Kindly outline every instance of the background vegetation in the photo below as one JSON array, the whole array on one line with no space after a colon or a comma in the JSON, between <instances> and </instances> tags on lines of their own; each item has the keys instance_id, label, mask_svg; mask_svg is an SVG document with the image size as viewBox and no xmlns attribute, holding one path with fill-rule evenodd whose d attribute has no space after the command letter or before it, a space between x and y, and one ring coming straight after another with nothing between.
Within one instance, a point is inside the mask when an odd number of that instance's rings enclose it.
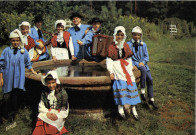
<instances>
[{"instance_id":1,"label":"background vegetation","mask_svg":"<svg viewBox=\"0 0 196 135\"><path fill-rule=\"evenodd\" d=\"M44 24L43 29L49 32L55 32L54 28L54 24L57 19L68 19L72 12L80 12L84 17L83 23L87 23L92 18L97 16L104 20L102 27L102 33L112 35L115 27L122 24L126 29L127 35L128 36L127 40L131 40L131 31L134 26L139 25L143 30L144 34L143 39L147 43L150 60L149 64L154 83L154 93L156 102L159 106L159 110L155 111L151 108L146 108L144 103L139 104L137 107L140 119L137 123L131 116L128 120L123 121L112 117L105 118L102 121L85 116L75 116L70 114L66 121L65 125L70 132L70 134L77 135L111 135L109 134L118 135L158 135L156 134L163 135L191 135L195 133L195 49L195 36L196 32L195 25L195 6L196 2L190 1L186 2L180 1L181 2L170 1L166 2L158 1L159 2L151 1L122 1L118 2L110 1L43 1L24 1L8 2L4 1L0 3L0 47L1 45L0 54L8 43L8 37L10 32L16 28L23 20L28 21L33 25L32 21L35 15L42 14L44 18ZM10 124L3 118L3 122L0 126L0 135L30 135L33 129L31 116L32 110L27 106L19 111L16 118L17 124L15 128L5 131L6 127ZM172 118L169 122L175 125L182 125L184 120L189 122L187 127L183 129L182 127L172 129L166 126L162 115L169 104L173 104L173 100L188 106L189 117L184 118L187 115L181 115L184 117L178 120ZM178 113L187 113L179 104L175 104L171 111L177 114ZM169 25L172 24L177 24L178 33L174 36L170 36ZM0 94L0 99L2 99L2 94Z\"/></svg>"}]
</instances>

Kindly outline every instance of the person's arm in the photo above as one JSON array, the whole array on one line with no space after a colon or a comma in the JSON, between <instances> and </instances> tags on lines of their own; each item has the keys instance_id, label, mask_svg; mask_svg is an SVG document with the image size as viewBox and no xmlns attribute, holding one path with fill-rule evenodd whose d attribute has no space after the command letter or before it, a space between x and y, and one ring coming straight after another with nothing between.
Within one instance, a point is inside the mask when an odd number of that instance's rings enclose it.
<instances>
[{"instance_id":1,"label":"person's arm","mask_svg":"<svg viewBox=\"0 0 196 135\"><path fill-rule=\"evenodd\" d=\"M111 58L107 57L106 60L106 66L108 71L110 75L110 79L113 80L114 80L114 76L113 65L113 60Z\"/></svg>"},{"instance_id":2,"label":"person's arm","mask_svg":"<svg viewBox=\"0 0 196 135\"><path fill-rule=\"evenodd\" d=\"M56 48L55 48L51 46L51 50L50 48L51 52L51 53L53 61L54 61L58 60L56 58Z\"/></svg>"},{"instance_id":3,"label":"person's arm","mask_svg":"<svg viewBox=\"0 0 196 135\"><path fill-rule=\"evenodd\" d=\"M143 46L144 58L142 62L145 66L149 60L149 57L147 48L146 44L143 44Z\"/></svg>"},{"instance_id":4,"label":"person's arm","mask_svg":"<svg viewBox=\"0 0 196 135\"><path fill-rule=\"evenodd\" d=\"M69 106L66 110L65 107L62 107L59 113L56 114L58 118L66 118L68 116L69 110Z\"/></svg>"},{"instance_id":5,"label":"person's arm","mask_svg":"<svg viewBox=\"0 0 196 135\"><path fill-rule=\"evenodd\" d=\"M69 44L69 48L71 55L72 58L70 59L75 60L77 59L74 55L74 48L72 40L72 37L70 35Z\"/></svg>"},{"instance_id":6,"label":"person's arm","mask_svg":"<svg viewBox=\"0 0 196 135\"><path fill-rule=\"evenodd\" d=\"M82 45L84 45L91 44L93 39L93 34L90 30L85 36L82 40L81 38Z\"/></svg>"},{"instance_id":7,"label":"person's arm","mask_svg":"<svg viewBox=\"0 0 196 135\"><path fill-rule=\"evenodd\" d=\"M3 85L3 73L0 73L0 87L4 86Z\"/></svg>"}]
</instances>

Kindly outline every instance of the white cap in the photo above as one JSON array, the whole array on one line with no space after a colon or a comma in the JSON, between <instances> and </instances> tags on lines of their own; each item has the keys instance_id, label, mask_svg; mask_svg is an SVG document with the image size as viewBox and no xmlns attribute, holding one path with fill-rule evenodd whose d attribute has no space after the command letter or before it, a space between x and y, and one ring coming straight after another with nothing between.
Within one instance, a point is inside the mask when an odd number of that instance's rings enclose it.
<instances>
[{"instance_id":1,"label":"white cap","mask_svg":"<svg viewBox=\"0 0 196 135\"><path fill-rule=\"evenodd\" d=\"M49 71L46 75L41 78L41 80L42 84L46 86L47 85L45 81L45 78L49 75L50 75L54 78L52 79L56 79L56 83L59 84L60 84L60 82L58 78L57 72L53 70L54 71Z\"/></svg>"},{"instance_id":2,"label":"white cap","mask_svg":"<svg viewBox=\"0 0 196 135\"><path fill-rule=\"evenodd\" d=\"M142 29L138 26L137 26L132 29L132 33L138 33L142 34Z\"/></svg>"},{"instance_id":3,"label":"white cap","mask_svg":"<svg viewBox=\"0 0 196 135\"><path fill-rule=\"evenodd\" d=\"M56 28L58 23L61 23L64 27L65 30L66 26L66 22L63 20L57 20L55 23L55 30Z\"/></svg>"},{"instance_id":4,"label":"white cap","mask_svg":"<svg viewBox=\"0 0 196 135\"><path fill-rule=\"evenodd\" d=\"M28 26L29 28L29 33L31 33L31 29L30 31L31 26L29 22L25 21L24 21L20 24L19 25L19 29L21 32L21 26L25 25L23 26Z\"/></svg>"},{"instance_id":5,"label":"white cap","mask_svg":"<svg viewBox=\"0 0 196 135\"><path fill-rule=\"evenodd\" d=\"M116 43L115 44L119 43L116 41L116 35L119 30L123 33L124 33L124 37L123 41L120 41L124 43L126 39L127 36L126 35L125 28L122 26L117 26L114 30L114 34L113 35L114 39L112 40Z\"/></svg>"},{"instance_id":6,"label":"white cap","mask_svg":"<svg viewBox=\"0 0 196 135\"><path fill-rule=\"evenodd\" d=\"M19 37L21 41L21 43L20 47L23 48L24 48L24 39L21 32L17 29L16 29L10 33L9 38L14 38Z\"/></svg>"}]
</instances>

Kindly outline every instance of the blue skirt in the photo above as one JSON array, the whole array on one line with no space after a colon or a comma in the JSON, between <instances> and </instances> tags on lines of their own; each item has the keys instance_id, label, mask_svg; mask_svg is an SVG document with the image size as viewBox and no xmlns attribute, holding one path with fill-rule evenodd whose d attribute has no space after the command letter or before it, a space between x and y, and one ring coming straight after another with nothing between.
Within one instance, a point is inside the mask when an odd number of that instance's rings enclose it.
<instances>
[{"instance_id":1,"label":"blue skirt","mask_svg":"<svg viewBox=\"0 0 196 135\"><path fill-rule=\"evenodd\" d=\"M127 84L127 81L121 80L114 80L113 87L114 100L116 105L125 105L123 104L135 105L141 102L140 97L139 98L137 87L135 82L133 82L133 86Z\"/></svg>"}]
</instances>

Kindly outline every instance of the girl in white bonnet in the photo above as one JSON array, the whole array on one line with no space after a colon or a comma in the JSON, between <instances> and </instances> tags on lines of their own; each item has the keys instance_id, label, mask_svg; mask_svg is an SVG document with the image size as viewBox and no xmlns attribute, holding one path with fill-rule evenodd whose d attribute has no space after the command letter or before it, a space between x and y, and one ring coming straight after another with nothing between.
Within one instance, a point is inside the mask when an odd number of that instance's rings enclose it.
<instances>
[{"instance_id":1,"label":"girl in white bonnet","mask_svg":"<svg viewBox=\"0 0 196 135\"><path fill-rule=\"evenodd\" d=\"M123 26L119 26L115 28L113 36L114 36L114 41L109 47L108 51L108 55L106 61L107 70L109 71L111 80L114 80L113 85L113 92L115 104L118 105L118 111L120 115L124 118L127 118L127 115L128 117L131 111L133 115L135 120L139 120L138 115L136 109L136 104L140 103L140 97L139 97L137 88L134 75L133 76L132 68L133 70L131 55L132 57L132 52L128 45L125 41L126 39L126 34L125 29Z\"/></svg>"},{"instance_id":2,"label":"girl in white bonnet","mask_svg":"<svg viewBox=\"0 0 196 135\"><path fill-rule=\"evenodd\" d=\"M32 135L44 135L48 134L53 135L59 135L63 134L68 133L67 129L64 127L65 119L68 115L69 111L68 96L66 91L61 87L60 82L57 75L56 71L52 70L54 71L50 71L45 75L47 76L43 76L41 79L42 84L47 87L47 90L43 91L41 97L41 99L39 105L39 113L35 129L34 130Z\"/></svg>"},{"instance_id":3,"label":"girl in white bonnet","mask_svg":"<svg viewBox=\"0 0 196 135\"><path fill-rule=\"evenodd\" d=\"M20 24L19 25L19 29L21 32L23 36L24 40L24 46L27 50L28 52L29 50L30 59L32 60L34 56L34 51L35 43L33 38L29 35L31 32L30 30L31 26L29 22L25 21L24 21Z\"/></svg>"},{"instance_id":4,"label":"girl in white bonnet","mask_svg":"<svg viewBox=\"0 0 196 135\"><path fill-rule=\"evenodd\" d=\"M55 23L55 28L57 31L57 33L52 37L51 41L52 45L51 50L52 58L54 61L64 59L69 59L76 60L76 57L74 55L74 49L73 45L72 38L69 32L65 31L66 26L66 22L63 20L57 20Z\"/></svg>"},{"instance_id":5,"label":"girl in white bonnet","mask_svg":"<svg viewBox=\"0 0 196 135\"><path fill-rule=\"evenodd\" d=\"M28 68L32 73L37 74L32 67L28 52L24 47L24 42L23 37L21 33L18 29L16 29L10 33L9 37L12 45L4 49L1 55L0 60L0 86L2 86L3 95L4 103L4 108L3 112L4 112L6 118L9 118L9 120L13 121L15 116L15 112L17 111L19 103L19 100L23 97L20 97L23 90L24 92L25 90L25 86L24 88L25 82L25 68Z\"/></svg>"}]
</instances>

